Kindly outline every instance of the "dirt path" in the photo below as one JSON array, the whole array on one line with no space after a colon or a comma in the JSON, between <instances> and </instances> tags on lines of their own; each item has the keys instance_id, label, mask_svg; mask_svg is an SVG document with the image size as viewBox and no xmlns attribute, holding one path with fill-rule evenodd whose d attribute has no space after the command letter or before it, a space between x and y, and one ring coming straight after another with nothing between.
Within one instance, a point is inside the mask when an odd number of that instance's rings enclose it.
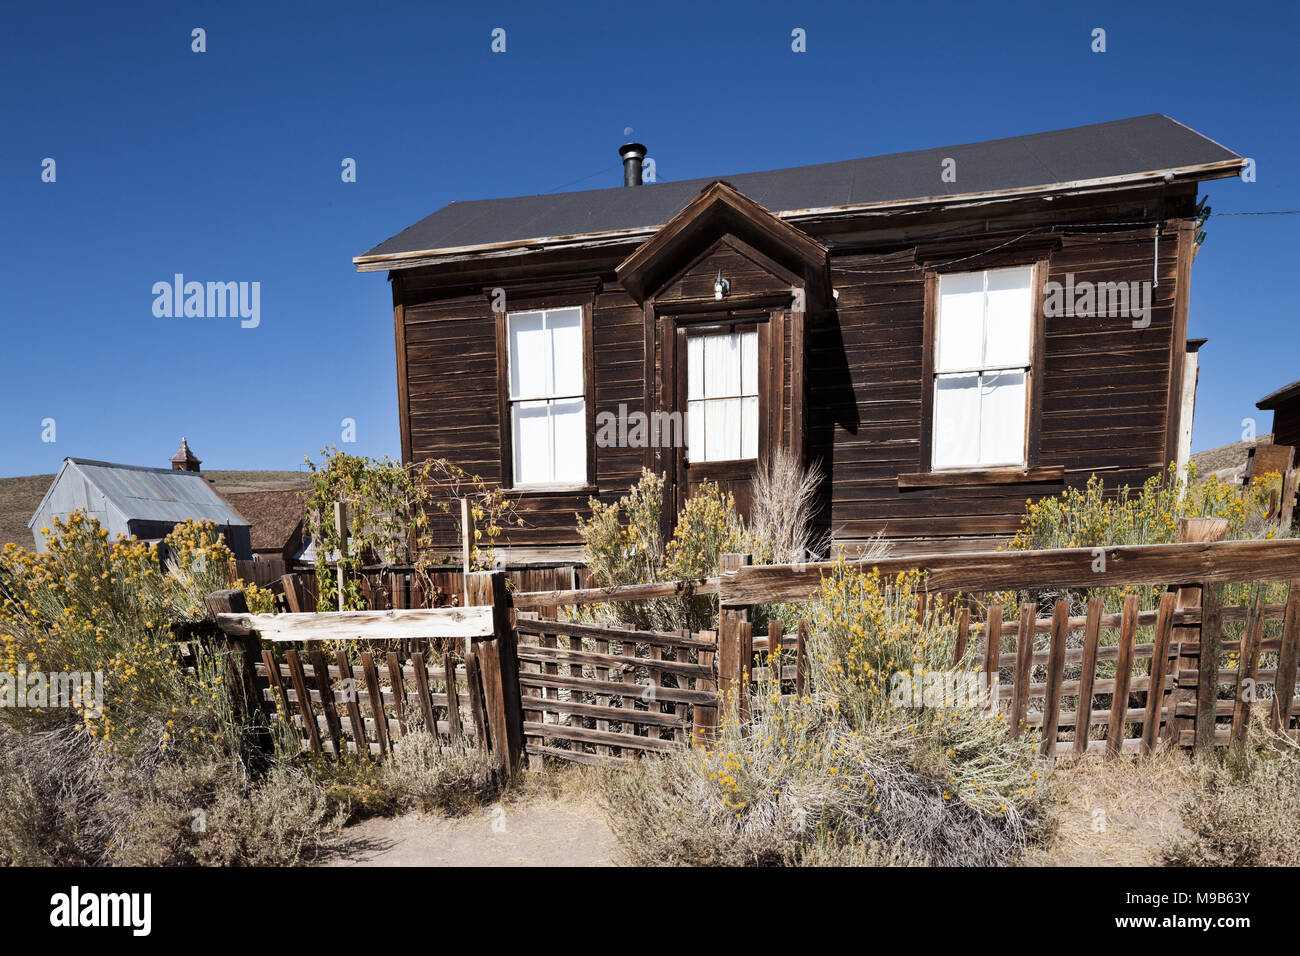
<instances>
[{"instance_id":1,"label":"dirt path","mask_svg":"<svg viewBox=\"0 0 1300 956\"><path fill-rule=\"evenodd\" d=\"M345 850L325 865L336 866L614 866L615 841L600 810L586 798L562 800L543 795L519 802L488 807L463 817L447 818L431 815L411 814L396 818L373 818L344 830Z\"/></svg>"}]
</instances>

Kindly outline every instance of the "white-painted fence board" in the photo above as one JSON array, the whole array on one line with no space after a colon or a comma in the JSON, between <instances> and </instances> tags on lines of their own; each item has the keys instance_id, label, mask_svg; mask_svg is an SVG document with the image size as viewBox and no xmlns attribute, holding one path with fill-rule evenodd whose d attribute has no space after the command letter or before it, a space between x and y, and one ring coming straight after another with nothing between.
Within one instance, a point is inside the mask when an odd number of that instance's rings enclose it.
<instances>
[{"instance_id":1,"label":"white-painted fence board","mask_svg":"<svg viewBox=\"0 0 1300 956\"><path fill-rule=\"evenodd\" d=\"M393 610L271 614L218 614L218 625L227 632L243 633L254 629L263 639L279 641L366 639L370 640L468 637L490 636L493 632L492 607L484 606L428 609L397 609Z\"/></svg>"}]
</instances>

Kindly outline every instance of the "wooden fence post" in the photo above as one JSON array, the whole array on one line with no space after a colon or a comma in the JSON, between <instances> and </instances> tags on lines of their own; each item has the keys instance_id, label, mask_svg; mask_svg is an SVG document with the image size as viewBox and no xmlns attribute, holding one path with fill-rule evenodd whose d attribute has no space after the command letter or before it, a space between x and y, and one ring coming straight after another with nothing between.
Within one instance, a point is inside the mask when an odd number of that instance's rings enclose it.
<instances>
[{"instance_id":1,"label":"wooden fence post","mask_svg":"<svg viewBox=\"0 0 1300 956\"><path fill-rule=\"evenodd\" d=\"M483 736L489 741L507 778L513 775L522 757L523 749L522 705L518 671L517 640L511 615L511 599L507 589L505 571L471 573L467 578L467 594L472 606L491 606L493 610L493 636L472 639L471 648L483 690L487 727Z\"/></svg>"},{"instance_id":2,"label":"wooden fence post","mask_svg":"<svg viewBox=\"0 0 1300 956\"><path fill-rule=\"evenodd\" d=\"M1011 726L1010 732L1012 736L1019 736L1023 731L1028 709L1030 676L1032 671L1032 662L1037 605L1035 599L1022 603L1017 635L1015 673L1012 691Z\"/></svg>"},{"instance_id":3,"label":"wooden fence post","mask_svg":"<svg viewBox=\"0 0 1300 956\"><path fill-rule=\"evenodd\" d=\"M349 517L349 507L347 501L336 501L334 507L334 515L337 532L340 540L338 560L336 564L338 601L336 609L340 611L345 610L345 575L344 562L348 553Z\"/></svg>"},{"instance_id":4,"label":"wooden fence post","mask_svg":"<svg viewBox=\"0 0 1300 956\"><path fill-rule=\"evenodd\" d=\"M1266 586L1261 584L1254 587L1254 597L1250 606L1240 645L1230 738L1230 746L1234 753L1240 753L1246 745L1252 703L1255 698L1255 684L1258 671L1258 663L1264 627L1264 599Z\"/></svg>"},{"instance_id":5,"label":"wooden fence post","mask_svg":"<svg viewBox=\"0 0 1300 956\"><path fill-rule=\"evenodd\" d=\"M1122 607L1120 625L1121 634L1115 673L1114 684L1108 728L1106 753L1110 758L1122 754L1135 647L1138 616L1138 603L1136 594L1129 594L1124 599Z\"/></svg>"},{"instance_id":6,"label":"wooden fence post","mask_svg":"<svg viewBox=\"0 0 1300 956\"><path fill-rule=\"evenodd\" d=\"M1196 718L1175 716L1179 709L1196 702L1196 690L1194 686L1183 686L1179 677L1183 672L1199 669L1199 652L1193 648L1200 642L1201 626L1175 626L1172 637L1176 658L1173 668L1175 688L1170 711L1170 721L1166 724L1168 736L1177 742L1184 731L1194 731ZM1218 518L1179 519L1176 531L1176 543L1188 543L1221 541L1226 537L1227 520ZM1196 584L1189 584L1176 589L1175 611L1199 609L1202 603L1203 587Z\"/></svg>"},{"instance_id":7,"label":"wooden fence post","mask_svg":"<svg viewBox=\"0 0 1300 956\"><path fill-rule=\"evenodd\" d=\"M256 664L262 661L262 645L258 635L250 630L249 634L236 636L219 632L229 651L227 673L233 698L243 721L254 726L252 738L257 749L264 753L272 753L273 747L270 731L272 705L266 700L263 691L270 685L258 679ZM220 613L247 614L248 610L245 594L240 590L228 589L215 592L207 597L205 602L212 620Z\"/></svg>"},{"instance_id":8,"label":"wooden fence post","mask_svg":"<svg viewBox=\"0 0 1300 956\"><path fill-rule=\"evenodd\" d=\"M697 704L692 707L692 739L697 745L707 746L715 739L718 722L718 707ZM698 662L703 665L712 667L715 676L717 672L715 665L716 652L701 649L698 653ZM701 677L697 681L695 689L716 694L718 690L717 681ZM701 640L712 642L716 645L717 639L717 632L703 631L698 635Z\"/></svg>"},{"instance_id":9,"label":"wooden fence post","mask_svg":"<svg viewBox=\"0 0 1300 956\"><path fill-rule=\"evenodd\" d=\"M1093 689L1096 675L1096 663L1100 634L1100 623L1104 608L1104 601L1097 596L1088 601L1085 625L1085 632L1076 708L1075 737L1073 751L1076 755L1085 755L1088 749L1091 724Z\"/></svg>"},{"instance_id":10,"label":"wooden fence post","mask_svg":"<svg viewBox=\"0 0 1300 956\"><path fill-rule=\"evenodd\" d=\"M1198 755L1212 752L1215 742L1218 689L1219 685L1219 660L1222 644L1222 606L1225 589L1221 584L1204 588L1202 599L1202 615L1198 663L1198 679L1195 700L1195 731L1194 748Z\"/></svg>"},{"instance_id":11,"label":"wooden fence post","mask_svg":"<svg viewBox=\"0 0 1300 956\"><path fill-rule=\"evenodd\" d=\"M305 593L302 582L298 574L294 573L282 575L281 579L286 605L290 613L300 613L307 610Z\"/></svg>"},{"instance_id":12,"label":"wooden fence post","mask_svg":"<svg viewBox=\"0 0 1300 956\"><path fill-rule=\"evenodd\" d=\"M718 679L718 691L721 699L731 694L737 718L748 710L747 702L749 687L743 678L752 666L752 662L745 662L743 649L746 628L749 623L749 608L723 608L721 604L726 595L727 577L739 569L752 563L752 555L747 554L727 553L720 557L720 572L722 580L719 587L719 604L718 650L716 656Z\"/></svg>"},{"instance_id":13,"label":"wooden fence post","mask_svg":"<svg viewBox=\"0 0 1300 956\"><path fill-rule=\"evenodd\" d=\"M1161 596L1157 614L1148 685L1146 714L1143 726L1141 753L1150 756L1161 736L1165 712L1169 697L1165 690L1165 685L1170 663L1172 624L1176 597L1173 593L1167 592Z\"/></svg>"},{"instance_id":14,"label":"wooden fence post","mask_svg":"<svg viewBox=\"0 0 1300 956\"><path fill-rule=\"evenodd\" d=\"M1063 683L1070 605L1068 601L1058 601L1054 604L1045 692L1045 705L1040 746L1040 754L1045 757L1053 757L1056 753L1061 701L1061 687Z\"/></svg>"},{"instance_id":15,"label":"wooden fence post","mask_svg":"<svg viewBox=\"0 0 1300 956\"><path fill-rule=\"evenodd\" d=\"M1290 716L1296 681L1298 660L1300 656L1300 579L1290 581L1288 592L1274 687L1274 697L1271 715L1271 726L1274 731L1287 732L1290 726Z\"/></svg>"}]
</instances>

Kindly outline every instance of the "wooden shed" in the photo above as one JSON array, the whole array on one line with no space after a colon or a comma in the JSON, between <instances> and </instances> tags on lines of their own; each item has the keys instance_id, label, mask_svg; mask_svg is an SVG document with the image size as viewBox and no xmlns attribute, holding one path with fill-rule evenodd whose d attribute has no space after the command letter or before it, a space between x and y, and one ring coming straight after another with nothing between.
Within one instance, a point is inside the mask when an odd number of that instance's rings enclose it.
<instances>
[{"instance_id":1,"label":"wooden shed","mask_svg":"<svg viewBox=\"0 0 1300 956\"><path fill-rule=\"evenodd\" d=\"M1186 371L1189 276L1203 219L1197 183L1238 174L1243 158L1168 116L1152 115L1053 132L812 166L671 183L642 183L643 145L623 146L624 187L450 204L354 260L358 271L388 271L392 286L402 452L407 461L443 456L517 493L527 527L510 530L509 559L516 562L578 554L576 519L592 496L608 500L623 494L645 466L667 476L667 506L674 509L703 479L717 481L747 507L756 465L778 446L825 468L819 520L846 545L882 534L915 550L989 547L1014 531L1027 498L1052 495L1097 473L1109 483L1139 483L1178 457L1196 379Z\"/></svg>"}]
</instances>

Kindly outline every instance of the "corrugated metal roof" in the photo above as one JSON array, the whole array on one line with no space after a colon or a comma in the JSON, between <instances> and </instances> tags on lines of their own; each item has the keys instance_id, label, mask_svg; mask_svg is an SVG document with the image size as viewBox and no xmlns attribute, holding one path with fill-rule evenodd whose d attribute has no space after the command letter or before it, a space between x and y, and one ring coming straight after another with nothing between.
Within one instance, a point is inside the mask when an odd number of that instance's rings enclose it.
<instances>
[{"instance_id":1,"label":"corrugated metal roof","mask_svg":"<svg viewBox=\"0 0 1300 956\"><path fill-rule=\"evenodd\" d=\"M209 519L220 525L246 527L251 525L214 491L202 474L70 458L67 469L56 478L56 482L67 479L67 472L75 471L98 490L126 521L180 522L189 519Z\"/></svg>"},{"instance_id":2,"label":"corrugated metal roof","mask_svg":"<svg viewBox=\"0 0 1300 956\"><path fill-rule=\"evenodd\" d=\"M1001 191L1025 190L1147 175L1241 159L1237 154L1164 114L1151 115L1003 139L785 169L639 186L451 203L364 254L360 259L489 246L513 242L656 228L665 224L712 182L722 178L775 214L929 199L942 200ZM957 182L945 184L940 177L941 161L950 157L957 161Z\"/></svg>"}]
</instances>

